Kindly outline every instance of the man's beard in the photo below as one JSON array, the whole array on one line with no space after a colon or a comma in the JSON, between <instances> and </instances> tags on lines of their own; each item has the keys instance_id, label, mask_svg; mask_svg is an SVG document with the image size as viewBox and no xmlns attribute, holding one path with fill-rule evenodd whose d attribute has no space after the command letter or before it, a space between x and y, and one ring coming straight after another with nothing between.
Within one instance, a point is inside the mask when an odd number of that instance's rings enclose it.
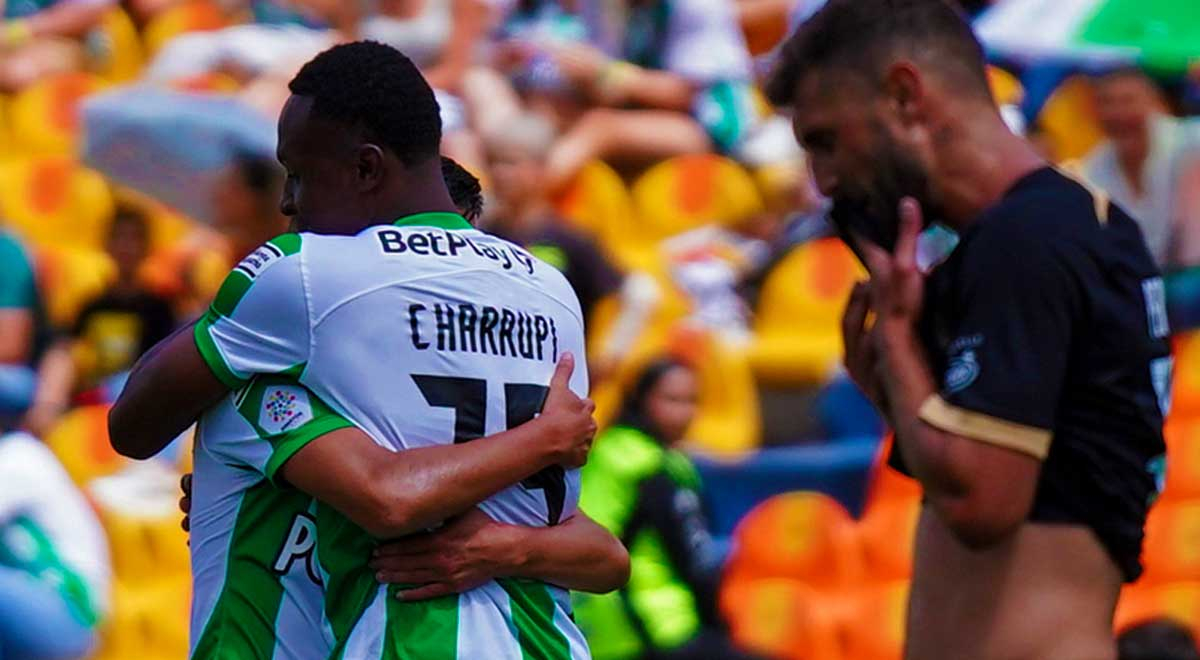
<instances>
[{"instance_id":1,"label":"man's beard","mask_svg":"<svg viewBox=\"0 0 1200 660\"><path fill-rule=\"evenodd\" d=\"M834 198L829 217L840 237L862 259L859 241L866 240L890 252L895 249L900 225L899 204L904 197L912 197L920 204L926 227L939 213L933 201L928 174L919 163L886 140L881 140L881 146L877 149L870 182L863 187L843 191Z\"/></svg>"}]
</instances>

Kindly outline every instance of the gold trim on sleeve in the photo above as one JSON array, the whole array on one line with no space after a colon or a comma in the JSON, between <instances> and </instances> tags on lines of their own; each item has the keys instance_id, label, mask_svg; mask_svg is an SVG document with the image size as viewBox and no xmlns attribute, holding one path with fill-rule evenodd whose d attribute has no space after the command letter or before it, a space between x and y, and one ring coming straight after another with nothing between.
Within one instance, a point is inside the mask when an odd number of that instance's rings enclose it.
<instances>
[{"instance_id":1,"label":"gold trim on sleeve","mask_svg":"<svg viewBox=\"0 0 1200 660\"><path fill-rule=\"evenodd\" d=\"M919 418L934 427L969 438L1029 455L1039 460L1044 460L1048 453L1052 436L1049 430L1021 424L956 407L948 403L935 393L923 403L918 412Z\"/></svg>"}]
</instances>

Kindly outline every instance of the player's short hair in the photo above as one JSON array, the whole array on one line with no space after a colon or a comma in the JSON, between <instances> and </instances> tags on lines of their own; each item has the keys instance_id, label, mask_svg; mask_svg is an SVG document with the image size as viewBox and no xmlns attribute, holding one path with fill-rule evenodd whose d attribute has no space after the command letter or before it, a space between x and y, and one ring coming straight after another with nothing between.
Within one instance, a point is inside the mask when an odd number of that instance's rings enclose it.
<instances>
[{"instance_id":1,"label":"player's short hair","mask_svg":"<svg viewBox=\"0 0 1200 660\"><path fill-rule=\"evenodd\" d=\"M439 107L432 89L411 60L395 48L372 41L360 41L335 46L319 54L303 66L288 85L292 94L313 98L312 112L314 116L366 131L369 137L392 151L407 165L421 163L437 155L441 139L441 123Z\"/></svg>"},{"instance_id":2,"label":"player's short hair","mask_svg":"<svg viewBox=\"0 0 1200 660\"><path fill-rule=\"evenodd\" d=\"M898 55L913 58L960 83L963 87L990 99L991 94L986 72L985 55L967 20L958 8L945 0L830 0L827 4L801 25L781 48L776 67L766 87L767 98L776 106L785 107L793 103L797 88L810 73L821 71L834 72L840 82L855 77L865 80L879 80L890 62Z\"/></svg>"},{"instance_id":3,"label":"player's short hair","mask_svg":"<svg viewBox=\"0 0 1200 660\"><path fill-rule=\"evenodd\" d=\"M452 200L462 216L474 225L482 214L484 202L480 180L456 161L443 155L441 159L441 168L443 179Z\"/></svg>"}]
</instances>

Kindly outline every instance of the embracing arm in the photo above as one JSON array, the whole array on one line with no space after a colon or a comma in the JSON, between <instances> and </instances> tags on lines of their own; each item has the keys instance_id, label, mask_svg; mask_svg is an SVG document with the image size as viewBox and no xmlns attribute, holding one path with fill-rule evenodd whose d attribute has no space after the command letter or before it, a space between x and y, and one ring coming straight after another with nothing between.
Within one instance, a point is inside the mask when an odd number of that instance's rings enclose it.
<instances>
[{"instance_id":1,"label":"embracing arm","mask_svg":"<svg viewBox=\"0 0 1200 660\"><path fill-rule=\"evenodd\" d=\"M137 459L146 459L159 452L197 420L201 413L221 399L230 390L213 373L202 357L193 338L193 324L179 329L150 350L136 363L120 396L109 412L109 430L112 446L119 454Z\"/></svg>"}]
</instances>

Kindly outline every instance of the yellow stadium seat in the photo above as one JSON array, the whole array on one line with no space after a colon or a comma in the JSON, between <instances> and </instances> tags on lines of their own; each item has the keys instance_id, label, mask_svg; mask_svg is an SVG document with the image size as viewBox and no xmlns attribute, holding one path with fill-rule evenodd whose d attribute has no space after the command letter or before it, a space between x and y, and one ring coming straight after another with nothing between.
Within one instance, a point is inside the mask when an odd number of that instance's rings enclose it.
<instances>
[{"instance_id":1,"label":"yellow stadium seat","mask_svg":"<svg viewBox=\"0 0 1200 660\"><path fill-rule=\"evenodd\" d=\"M822 494L810 492L796 492L773 497L753 509L739 524L734 533L734 553L726 570L730 579L786 578L800 581L819 590L834 592L861 584L864 575L862 551L854 522L838 502Z\"/></svg>"},{"instance_id":2,"label":"yellow stadium seat","mask_svg":"<svg viewBox=\"0 0 1200 660\"><path fill-rule=\"evenodd\" d=\"M776 266L764 283L755 320L755 339L750 350L750 365L760 382L782 385L825 382L837 367L843 352L840 325L841 314L850 291L856 281L865 277L864 271L849 250L838 239L826 238L801 245Z\"/></svg>"},{"instance_id":3,"label":"yellow stadium seat","mask_svg":"<svg viewBox=\"0 0 1200 660\"><path fill-rule=\"evenodd\" d=\"M1171 417L1164 428L1168 452L1166 488L1162 496L1167 500L1178 500L1188 498L1200 498L1200 419L1192 418L1187 419Z\"/></svg>"},{"instance_id":4,"label":"yellow stadium seat","mask_svg":"<svg viewBox=\"0 0 1200 660\"><path fill-rule=\"evenodd\" d=\"M1144 581L1157 584L1187 580L1200 580L1200 500L1162 501L1152 508L1147 521L1143 559L1146 569Z\"/></svg>"},{"instance_id":5,"label":"yellow stadium seat","mask_svg":"<svg viewBox=\"0 0 1200 660\"><path fill-rule=\"evenodd\" d=\"M144 29L144 40L146 53L152 57L169 41L185 33L192 32L217 30L230 25L229 19L216 3L205 0L192 0L166 10L154 18Z\"/></svg>"},{"instance_id":6,"label":"yellow stadium seat","mask_svg":"<svg viewBox=\"0 0 1200 660\"><path fill-rule=\"evenodd\" d=\"M901 497L875 500L866 510L858 526L860 539L862 546L866 572L871 579L881 582L907 579L911 576L913 559L913 546L916 528L921 509L920 497Z\"/></svg>"},{"instance_id":7,"label":"yellow stadium seat","mask_svg":"<svg viewBox=\"0 0 1200 660\"><path fill-rule=\"evenodd\" d=\"M189 576L185 574L153 584L130 585L119 580L113 585L113 612L100 631L100 650L91 660L129 660L134 658L150 660L164 660L186 658L188 651L188 632L191 582Z\"/></svg>"},{"instance_id":8,"label":"yellow stadium seat","mask_svg":"<svg viewBox=\"0 0 1200 660\"><path fill-rule=\"evenodd\" d=\"M629 240L638 230L637 218L631 195L620 176L606 162L594 161L586 166L558 198L555 205L559 213L575 227L595 238L620 266L630 270L647 268L657 255L654 244Z\"/></svg>"},{"instance_id":9,"label":"yellow stadium seat","mask_svg":"<svg viewBox=\"0 0 1200 660\"><path fill-rule=\"evenodd\" d=\"M1172 420L1179 419L1200 418L1200 331L1192 331L1178 336L1173 340L1175 361L1171 414Z\"/></svg>"},{"instance_id":10,"label":"yellow stadium seat","mask_svg":"<svg viewBox=\"0 0 1200 660\"><path fill-rule=\"evenodd\" d=\"M114 204L111 193L103 177L98 173L82 166L72 159L64 156L45 156L12 162L0 169L0 214L12 229L35 246L98 248L102 246L108 223L113 214Z\"/></svg>"},{"instance_id":11,"label":"yellow stadium seat","mask_svg":"<svg viewBox=\"0 0 1200 660\"><path fill-rule=\"evenodd\" d=\"M74 481L81 485L89 483L95 478L115 473L129 464L129 460L116 453L110 445L107 424L108 406L96 405L76 409L63 416L46 435L45 442L60 460Z\"/></svg>"},{"instance_id":12,"label":"yellow stadium seat","mask_svg":"<svg viewBox=\"0 0 1200 660\"><path fill-rule=\"evenodd\" d=\"M1147 583L1143 580L1132 585L1128 585L1122 590L1114 618L1114 629L1118 631L1145 621L1160 618L1170 618L1190 627L1195 635L1200 629L1200 582L1181 582L1157 585Z\"/></svg>"},{"instance_id":13,"label":"yellow stadium seat","mask_svg":"<svg viewBox=\"0 0 1200 660\"><path fill-rule=\"evenodd\" d=\"M633 185L632 193L638 220L635 234L624 238L652 242L709 224L735 225L763 211L763 203L752 176L732 160L709 154L676 157L655 165L641 176Z\"/></svg>"},{"instance_id":14,"label":"yellow stadium seat","mask_svg":"<svg viewBox=\"0 0 1200 660\"><path fill-rule=\"evenodd\" d=\"M37 250L37 273L47 312L51 321L60 327L70 327L83 306L101 294L115 273L115 267L107 254L99 250L86 248L41 246Z\"/></svg>"},{"instance_id":15,"label":"yellow stadium seat","mask_svg":"<svg viewBox=\"0 0 1200 660\"><path fill-rule=\"evenodd\" d=\"M901 660L903 655L909 587L909 582L901 580L872 586L859 590L850 598L851 602L843 619L843 633L845 657L854 660Z\"/></svg>"},{"instance_id":16,"label":"yellow stadium seat","mask_svg":"<svg viewBox=\"0 0 1200 660\"><path fill-rule=\"evenodd\" d=\"M1073 76L1062 83L1054 92L1043 107L1037 120L1048 138L1058 160L1062 161L1083 158L1104 138L1095 114L1090 82L1084 76Z\"/></svg>"},{"instance_id":17,"label":"yellow stadium seat","mask_svg":"<svg viewBox=\"0 0 1200 660\"><path fill-rule=\"evenodd\" d=\"M840 624L841 613L836 596L818 593L809 586L796 580L765 578L722 584L721 600L723 613L728 622L732 639L741 647L768 657L786 660L853 660L841 652Z\"/></svg>"},{"instance_id":18,"label":"yellow stadium seat","mask_svg":"<svg viewBox=\"0 0 1200 660\"><path fill-rule=\"evenodd\" d=\"M744 350L732 345L710 332L695 338L698 354L689 361L695 368L699 377L700 396L697 416L687 434L689 445L708 453L729 456L743 453L757 447L761 437L761 422L757 388ZM677 345L684 340L678 332L673 342Z\"/></svg>"},{"instance_id":19,"label":"yellow stadium seat","mask_svg":"<svg viewBox=\"0 0 1200 660\"><path fill-rule=\"evenodd\" d=\"M104 80L92 74L77 72L59 75L39 82L25 89L15 96L10 107L12 132L16 151L26 154L76 154L80 127L79 105L84 98L102 89L106 84Z\"/></svg>"},{"instance_id":20,"label":"yellow stadium seat","mask_svg":"<svg viewBox=\"0 0 1200 660\"><path fill-rule=\"evenodd\" d=\"M90 35L90 40L95 43L97 52L91 68L94 73L113 83L123 83L137 78L144 63L141 40L136 27L128 14L118 6L105 13L101 27Z\"/></svg>"},{"instance_id":21,"label":"yellow stadium seat","mask_svg":"<svg viewBox=\"0 0 1200 660\"><path fill-rule=\"evenodd\" d=\"M13 147L8 115L9 113L8 106L10 102L6 96L0 94L0 168L7 161L13 157Z\"/></svg>"},{"instance_id":22,"label":"yellow stadium seat","mask_svg":"<svg viewBox=\"0 0 1200 660\"><path fill-rule=\"evenodd\" d=\"M989 82L994 99L999 106L1010 105L1019 105L1024 99L1024 88L1018 79L1008 71L994 65L988 65L987 70Z\"/></svg>"},{"instance_id":23,"label":"yellow stadium seat","mask_svg":"<svg viewBox=\"0 0 1200 660\"><path fill-rule=\"evenodd\" d=\"M188 574L190 565L187 536L180 527L182 516L176 505L180 496L178 471L157 461L130 465L120 472L93 480L86 488L96 506L110 543L114 575L129 587L140 587Z\"/></svg>"}]
</instances>

